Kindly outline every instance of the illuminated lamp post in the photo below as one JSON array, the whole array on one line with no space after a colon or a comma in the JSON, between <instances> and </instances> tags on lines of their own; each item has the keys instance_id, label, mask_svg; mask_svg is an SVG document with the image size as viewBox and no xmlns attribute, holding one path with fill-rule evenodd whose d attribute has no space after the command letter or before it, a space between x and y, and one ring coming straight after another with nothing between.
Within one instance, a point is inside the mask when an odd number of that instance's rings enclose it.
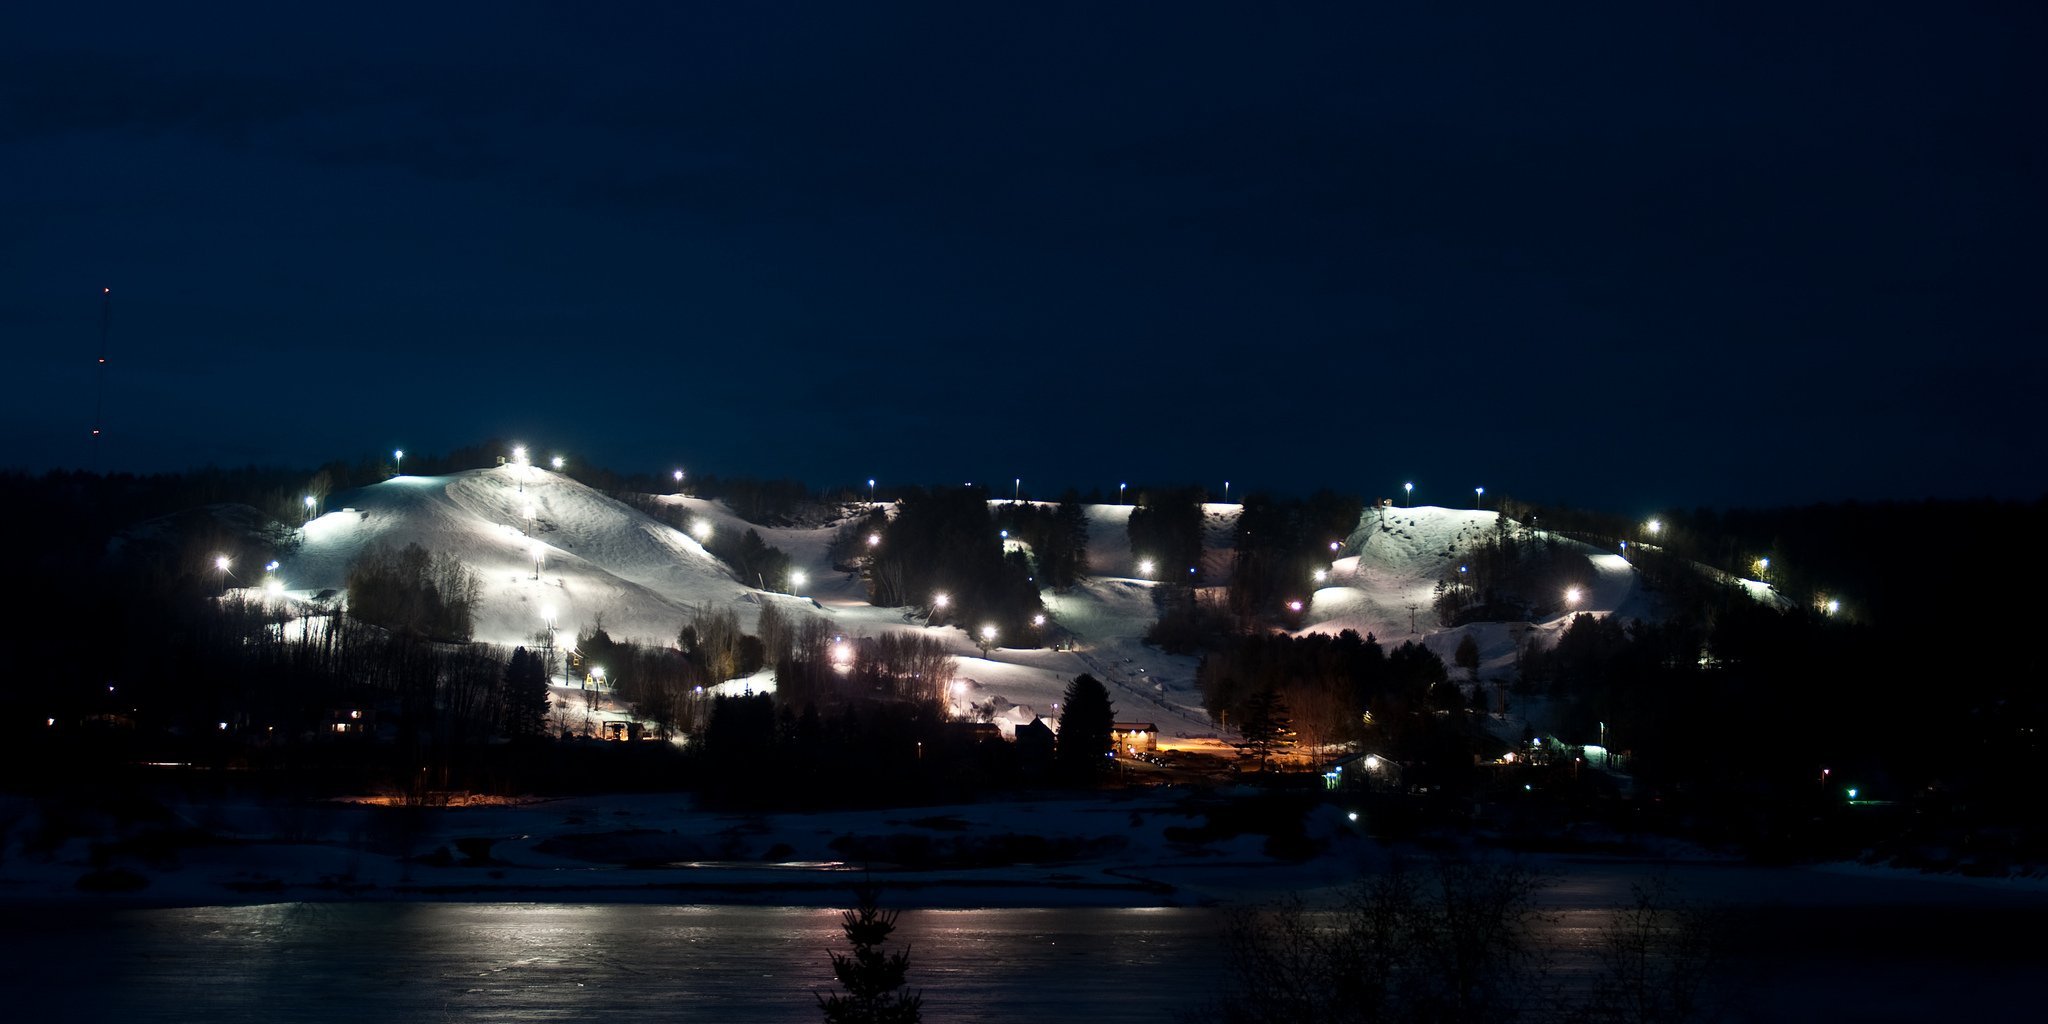
<instances>
[{"instance_id":1,"label":"illuminated lamp post","mask_svg":"<svg viewBox=\"0 0 2048 1024\"><path fill-rule=\"evenodd\" d=\"M402 475L402 463L405 453L401 448L393 451L394 461L394 475Z\"/></svg>"},{"instance_id":2,"label":"illuminated lamp post","mask_svg":"<svg viewBox=\"0 0 2048 1024\"><path fill-rule=\"evenodd\" d=\"M1413 503L1412 497L1414 484L1412 482L1404 483L1404 488L1406 492L1406 503L1407 507L1412 507Z\"/></svg>"},{"instance_id":3,"label":"illuminated lamp post","mask_svg":"<svg viewBox=\"0 0 2048 1024\"><path fill-rule=\"evenodd\" d=\"M935 614L945 609L949 603L949 596L943 592L938 592L933 595L931 608L928 613L925 625L929 627Z\"/></svg>"}]
</instances>

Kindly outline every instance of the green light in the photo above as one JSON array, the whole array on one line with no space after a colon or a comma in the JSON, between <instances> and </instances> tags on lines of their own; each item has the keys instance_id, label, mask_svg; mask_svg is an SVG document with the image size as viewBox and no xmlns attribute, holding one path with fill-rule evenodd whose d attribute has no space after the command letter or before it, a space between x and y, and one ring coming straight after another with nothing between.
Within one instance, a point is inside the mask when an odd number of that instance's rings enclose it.
<instances>
[{"instance_id":1,"label":"green light","mask_svg":"<svg viewBox=\"0 0 2048 1024\"><path fill-rule=\"evenodd\" d=\"M1857 799L1859 790L1855 788L1850 788L1846 790L1848 799L1853 800Z\"/></svg>"}]
</instances>

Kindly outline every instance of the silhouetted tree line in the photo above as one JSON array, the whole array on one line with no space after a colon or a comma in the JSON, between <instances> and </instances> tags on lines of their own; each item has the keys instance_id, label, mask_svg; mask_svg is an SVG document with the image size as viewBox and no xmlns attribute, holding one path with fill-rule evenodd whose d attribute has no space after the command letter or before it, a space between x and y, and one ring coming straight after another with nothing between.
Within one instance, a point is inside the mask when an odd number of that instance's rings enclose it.
<instances>
[{"instance_id":1,"label":"silhouetted tree line","mask_svg":"<svg viewBox=\"0 0 2048 1024\"><path fill-rule=\"evenodd\" d=\"M1671 552L1745 577L1754 575L1756 558L1770 557L1769 581L1796 603L1811 607L1827 596L1841 599L1845 616L1893 628L1935 620L1946 627L1986 630L2028 627L2035 615L2028 603L1998 599L2023 593L2033 582L2048 577L2048 547L2020 541L2038 534L2048 518L2048 498L2029 502L1979 501L1855 502L1760 510L1697 510L1666 515L1660 543Z\"/></svg>"},{"instance_id":2,"label":"silhouetted tree line","mask_svg":"<svg viewBox=\"0 0 2048 1024\"><path fill-rule=\"evenodd\" d=\"M1511 521L1508 510L1498 513L1492 534L1456 556L1456 562L1437 583L1432 608L1447 627L1475 621L1526 621L1548 617L1567 607L1566 593L1572 588L1588 589L1598 576L1584 552L1551 533L1537 531Z\"/></svg>"},{"instance_id":3,"label":"silhouetted tree line","mask_svg":"<svg viewBox=\"0 0 2048 1024\"><path fill-rule=\"evenodd\" d=\"M478 576L456 557L445 553L430 553L415 542L396 550L382 543L365 550L350 567L346 579L349 612L357 618L401 633L453 643L467 642L472 636L473 609L482 589Z\"/></svg>"},{"instance_id":4,"label":"silhouetted tree line","mask_svg":"<svg viewBox=\"0 0 2048 1024\"><path fill-rule=\"evenodd\" d=\"M997 506L993 519L999 530L1007 530L1012 539L1029 546L1036 584L1064 593L1071 589L1084 573L1086 565L1087 521L1078 494L1070 489L1056 507L1029 503L1010 503Z\"/></svg>"},{"instance_id":5,"label":"silhouetted tree line","mask_svg":"<svg viewBox=\"0 0 2048 1024\"><path fill-rule=\"evenodd\" d=\"M870 637L847 637L836 633L826 621L808 617L795 629L791 644L782 652L776 665L777 700L799 709L814 705L828 711L853 703L911 703L943 718L946 693L954 678L956 663L943 642L933 637L892 632Z\"/></svg>"},{"instance_id":6,"label":"silhouetted tree line","mask_svg":"<svg viewBox=\"0 0 2048 1024\"><path fill-rule=\"evenodd\" d=\"M1197 683L1212 717L1242 726L1260 708L1269 722L1282 713L1297 745L1310 749L1356 744L1398 761L1441 763L1448 773L1469 767L1478 728L1462 710L1466 704L1440 658L1420 644L1405 642L1388 652L1373 636L1346 630L1337 635L1264 633L1250 635L1204 657L1197 670Z\"/></svg>"},{"instance_id":7,"label":"silhouetted tree line","mask_svg":"<svg viewBox=\"0 0 2048 1024\"><path fill-rule=\"evenodd\" d=\"M685 644L678 648L644 645L614 638L599 624L590 625L578 634L574 650L567 655L571 680L592 681L598 668L617 699L629 705L637 719L652 726L656 737L665 739L694 734L702 728L707 700L703 687L728 677L715 675L719 670L742 676L761 667L758 642L752 644L751 666L745 654L752 638L739 636L736 625L729 627L738 653L732 662L722 662L704 643L688 644L706 620L701 616L680 630ZM718 616L730 623L730 611Z\"/></svg>"},{"instance_id":8,"label":"silhouetted tree line","mask_svg":"<svg viewBox=\"0 0 2048 1024\"><path fill-rule=\"evenodd\" d=\"M784 551L766 543L756 529L750 528L740 533L729 530L714 531L703 543L705 550L726 565L741 583L767 590L787 591L794 560ZM692 516L687 509L644 493L622 492L617 495L618 500L678 530L689 532L692 526Z\"/></svg>"},{"instance_id":9,"label":"silhouetted tree line","mask_svg":"<svg viewBox=\"0 0 2048 1024\"><path fill-rule=\"evenodd\" d=\"M1031 619L1044 610L1029 562L1020 551L1005 555L983 489L968 487L906 490L873 555L869 599L883 607L915 606L930 609L932 623L957 623L977 633L983 624L995 625L1005 646L1036 646ZM935 607L935 594L947 595L945 607Z\"/></svg>"},{"instance_id":10,"label":"silhouetted tree line","mask_svg":"<svg viewBox=\"0 0 2048 1024\"><path fill-rule=\"evenodd\" d=\"M1155 578L1172 585L1196 586L1200 583L1199 568L1204 538L1203 493L1198 487L1148 488L1139 492L1127 523L1127 531L1133 554L1140 559L1149 559L1155 563Z\"/></svg>"},{"instance_id":11,"label":"silhouetted tree line","mask_svg":"<svg viewBox=\"0 0 2048 1024\"><path fill-rule=\"evenodd\" d=\"M881 536L886 532L889 517L883 508L876 506L861 506L861 510L841 523L828 547L828 557L836 571L859 574L866 579L869 569L869 560Z\"/></svg>"},{"instance_id":12,"label":"silhouetted tree line","mask_svg":"<svg viewBox=\"0 0 2048 1024\"><path fill-rule=\"evenodd\" d=\"M799 710L766 694L718 698L713 702L703 740L689 751L703 797L717 805L741 807L783 807L872 806L962 797L1018 779L1020 769L1012 743L980 741L966 731L951 727L929 703L900 701L848 702L829 709L812 702Z\"/></svg>"},{"instance_id":13,"label":"silhouetted tree line","mask_svg":"<svg viewBox=\"0 0 2048 1024\"><path fill-rule=\"evenodd\" d=\"M1910 814L1909 836L1996 825L2041 828L2042 816L2030 779L2044 752L2041 699L2034 688L1970 667L1947 643L1921 643L1805 609L1779 611L1737 593L1702 623L1623 623L1611 617L1578 616L1553 648L1529 653L1526 684L1553 697L1562 717L1560 734L1574 742L1594 742L1604 721L1608 747L1633 753L1632 771L1670 806L1758 844L1796 847L1844 806L1845 787L1856 786L1864 797L1898 801Z\"/></svg>"},{"instance_id":14,"label":"silhouetted tree line","mask_svg":"<svg viewBox=\"0 0 2048 1024\"><path fill-rule=\"evenodd\" d=\"M1304 500L1277 498L1264 492L1246 496L1237 526L1228 607L1246 629L1256 622L1288 617L1288 602L1305 599L1314 591L1313 571L1328 566L1338 553L1330 547L1333 542L1340 544L1358 528L1363 507L1361 499L1324 489Z\"/></svg>"}]
</instances>

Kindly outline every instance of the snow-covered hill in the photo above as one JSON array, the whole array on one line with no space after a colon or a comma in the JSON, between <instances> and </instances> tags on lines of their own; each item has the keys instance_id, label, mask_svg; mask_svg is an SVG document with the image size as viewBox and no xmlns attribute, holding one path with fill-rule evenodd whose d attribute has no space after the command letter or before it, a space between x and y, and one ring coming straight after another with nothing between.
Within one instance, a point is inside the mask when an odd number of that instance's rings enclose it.
<instances>
[{"instance_id":1,"label":"snow-covered hill","mask_svg":"<svg viewBox=\"0 0 2048 1024\"><path fill-rule=\"evenodd\" d=\"M401 547L409 543L457 557L477 572L484 586L474 614L476 639L506 645L525 643L548 624L550 611L565 637L600 619L612 634L647 641L671 642L691 606L757 602L756 592L739 584L695 539L561 475L539 467L506 466L437 477L404 476L334 497L344 508L322 515L305 526L304 543L277 571L293 594L307 595L344 586L349 565L376 544Z\"/></svg>"},{"instance_id":2,"label":"snow-covered hill","mask_svg":"<svg viewBox=\"0 0 2048 1024\"><path fill-rule=\"evenodd\" d=\"M736 578L692 536L555 472L532 466L505 466L434 477L404 476L334 497L342 507L306 524L303 544L275 573L297 601L343 587L349 565L374 545L414 544L459 558L478 572L483 590L474 617L477 640L506 645L527 643L552 620L565 640L599 620L616 637L669 645L694 608L731 607L750 630L766 602L780 603L791 615L822 618L850 637L915 631L944 640L959 658L956 708L991 707L1006 726L1056 716L1056 705L1072 677L1089 671L1108 683L1121 719L1155 722L1165 738L1215 736L1195 686L1196 658L1163 654L1142 641L1157 616L1156 581L1145 576L1126 536L1130 505L1089 506L1088 578L1069 593L1044 595L1057 630L1074 642L1069 650L999 647L984 657L963 628L925 626L914 612L871 606L857 576L833 570L827 550L837 529L753 527L716 502L666 495L693 530L758 531L765 542L786 551L809 578L798 595L771 593ZM1392 644L1413 637L1447 658L1466 632L1478 639L1487 676L1507 674L1517 645L1560 631L1568 615L1533 624L1484 623L1443 630L1431 610L1435 584L1494 526L1493 512L1421 507L1367 511L1356 530L1342 541L1320 586L1304 580L1304 632L1360 631ZM1585 549L1599 576L1576 610L1637 615L1650 611L1631 566L1617 554ZM1208 582L1227 579L1238 504L1205 505L1206 545L1201 567ZM747 682L759 689L773 686L765 676Z\"/></svg>"},{"instance_id":3,"label":"snow-covered hill","mask_svg":"<svg viewBox=\"0 0 2048 1024\"><path fill-rule=\"evenodd\" d=\"M1433 610L1436 582L1455 575L1457 566L1495 529L1497 512L1424 506L1367 510L1331 565L1328 577L1309 600L1306 631L1334 633L1349 628L1391 644L1411 639L1423 643L1448 662L1464 635L1472 635L1481 653L1483 677L1504 674L1513 664L1517 643L1547 643L1577 612L1643 614L1634 568L1621 556L1568 540L1560 542L1587 555L1596 572L1595 581L1574 607L1537 623L1477 623L1444 629Z\"/></svg>"}]
</instances>

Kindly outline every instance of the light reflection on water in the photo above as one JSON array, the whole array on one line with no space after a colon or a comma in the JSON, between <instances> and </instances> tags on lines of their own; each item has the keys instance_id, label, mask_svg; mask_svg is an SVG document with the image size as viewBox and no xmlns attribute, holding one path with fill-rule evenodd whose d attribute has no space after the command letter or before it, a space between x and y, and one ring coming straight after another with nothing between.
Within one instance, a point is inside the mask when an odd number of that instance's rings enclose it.
<instances>
[{"instance_id":1,"label":"light reflection on water","mask_svg":"<svg viewBox=\"0 0 2048 1024\"><path fill-rule=\"evenodd\" d=\"M788 907L375 903L279 905L75 913L37 910L41 969L10 955L0 973L23 1019L134 1021L463 1020L777 1021L817 1019L814 993L833 988L827 950L844 949L838 910ZM1181 1020L1198 1005L1221 958L1213 910L1089 909L906 910L896 936L911 945L913 983L925 989L928 1019L955 1021L1086 1018L1114 1009L1130 1020Z\"/></svg>"},{"instance_id":2,"label":"light reflection on water","mask_svg":"<svg viewBox=\"0 0 2048 1024\"><path fill-rule=\"evenodd\" d=\"M686 1021L818 1020L814 994L833 986L826 951L843 948L837 909L803 907L436 903L309 904L120 910L85 904L7 909L0 919L0 1004L9 1020L270 1022L279 1020ZM1780 869L1714 868L1683 871L1679 895L1739 907L1737 974L1744 998L1740 1019L2001 1017L2029 1000L2047 964L2035 949L2048 899L2023 894L1917 887ZM906 909L896 937L912 949L912 983L926 991L928 1019L936 1021L1094 1020L1172 1021L1200 1015L1224 970L1222 910L1198 908ZM1611 870L1570 875L1544 891L1541 941L1581 971L1613 908L1649 871Z\"/></svg>"}]
</instances>

